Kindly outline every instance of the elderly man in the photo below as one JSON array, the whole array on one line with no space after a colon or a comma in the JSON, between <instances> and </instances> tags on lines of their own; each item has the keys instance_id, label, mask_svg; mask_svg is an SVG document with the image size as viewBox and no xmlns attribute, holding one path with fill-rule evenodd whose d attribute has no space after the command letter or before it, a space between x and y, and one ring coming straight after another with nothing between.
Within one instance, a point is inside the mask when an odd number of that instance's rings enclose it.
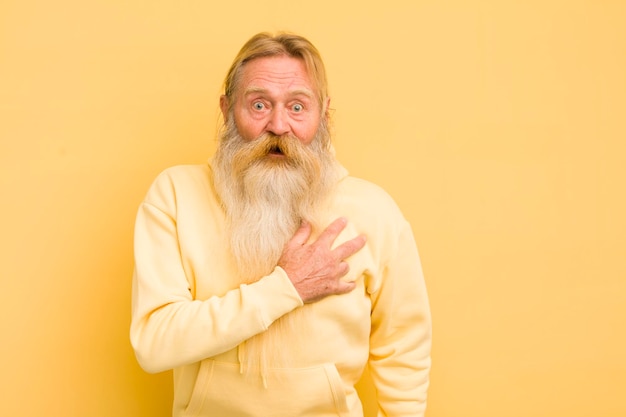
<instances>
[{"instance_id":1,"label":"elderly man","mask_svg":"<svg viewBox=\"0 0 626 417\"><path fill-rule=\"evenodd\" d=\"M334 159L329 132L329 101L325 71L320 55L309 41L297 35L261 33L250 39L239 52L227 75L220 104L224 120L217 153L208 165L170 167L157 177L140 207L136 221L131 340L140 364L148 373L174 369L174 416L312 416L363 416L363 411L355 386L367 367L376 389L379 416L423 416L430 365L430 314L423 276L411 229L392 199L383 190L368 182L350 176Z\"/></svg>"}]
</instances>

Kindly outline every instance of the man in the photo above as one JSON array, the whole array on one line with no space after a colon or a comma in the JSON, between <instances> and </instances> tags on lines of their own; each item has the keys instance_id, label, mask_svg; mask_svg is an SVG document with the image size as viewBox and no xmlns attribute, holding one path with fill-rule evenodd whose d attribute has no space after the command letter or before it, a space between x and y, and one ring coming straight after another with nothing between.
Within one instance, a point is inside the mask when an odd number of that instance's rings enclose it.
<instances>
[{"instance_id":1,"label":"man","mask_svg":"<svg viewBox=\"0 0 626 417\"><path fill-rule=\"evenodd\" d=\"M141 367L152 373L174 368L174 416L363 416L362 408L354 386L367 367L376 389L380 416L420 416L424 413L430 363L430 314L422 272L411 229L392 199L381 189L365 181L350 177L334 158L330 141L327 84L323 63L316 48L303 37L287 34L272 35L263 33L252 37L242 48L228 72L220 105L224 120L217 153L208 165L174 167L163 172L154 182L138 212L135 233L135 262L131 340Z\"/></svg>"}]
</instances>

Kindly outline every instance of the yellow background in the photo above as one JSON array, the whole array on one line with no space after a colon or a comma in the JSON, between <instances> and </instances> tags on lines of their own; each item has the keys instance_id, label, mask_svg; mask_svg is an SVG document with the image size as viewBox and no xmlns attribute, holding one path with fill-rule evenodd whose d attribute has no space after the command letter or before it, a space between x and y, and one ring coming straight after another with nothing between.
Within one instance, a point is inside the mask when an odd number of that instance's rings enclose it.
<instances>
[{"instance_id":1,"label":"yellow background","mask_svg":"<svg viewBox=\"0 0 626 417\"><path fill-rule=\"evenodd\" d=\"M0 4L0 188L1 203L0 300L0 416L168 416L171 397L170 373L147 375L136 364L128 340L133 225L136 208L157 172L173 164L205 162L214 150L220 86L227 67L242 43L257 31L285 29L306 35L321 49L329 72L339 157L352 173L380 184L393 195L414 227L429 287L434 321L434 364L428 417L609 417L626 415L626 196L626 1L426 1L342 2L335 0L299 1L153 1L3 0ZM365 401L371 403L371 392L365 384Z\"/></svg>"}]
</instances>

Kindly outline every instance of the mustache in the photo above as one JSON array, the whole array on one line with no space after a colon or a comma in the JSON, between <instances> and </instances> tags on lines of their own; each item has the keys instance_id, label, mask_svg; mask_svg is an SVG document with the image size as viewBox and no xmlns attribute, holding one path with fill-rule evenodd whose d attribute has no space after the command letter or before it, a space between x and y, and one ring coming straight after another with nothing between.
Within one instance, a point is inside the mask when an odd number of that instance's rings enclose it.
<instances>
[{"instance_id":1,"label":"mustache","mask_svg":"<svg viewBox=\"0 0 626 417\"><path fill-rule=\"evenodd\" d=\"M258 144L257 150L260 156L265 156L271 153L281 154L288 158L293 157L295 152L293 143L297 143L297 139L289 136L278 136L267 133L254 141Z\"/></svg>"},{"instance_id":2,"label":"mustache","mask_svg":"<svg viewBox=\"0 0 626 417\"><path fill-rule=\"evenodd\" d=\"M255 164L263 163L270 154L282 155L281 164L294 168L303 168L309 165L311 160L317 159L314 150L308 145L302 144L298 138L292 135L285 135L279 136L269 133L265 133L257 138L248 142L240 142L237 150L234 155L234 162L244 169Z\"/></svg>"},{"instance_id":3,"label":"mustache","mask_svg":"<svg viewBox=\"0 0 626 417\"><path fill-rule=\"evenodd\" d=\"M244 140L235 125L233 116L226 120L219 135L220 144L214 158L215 163L227 165L228 176L234 180L246 175L253 167L261 167L271 171L279 170L285 173L298 171L305 174L310 182L316 182L324 175L331 175L332 170L322 170L322 166L328 166L333 164L334 158L331 148L329 131L326 122L321 122L315 137L311 142L304 144L294 134L276 135L270 132L264 132L252 140Z\"/></svg>"}]
</instances>

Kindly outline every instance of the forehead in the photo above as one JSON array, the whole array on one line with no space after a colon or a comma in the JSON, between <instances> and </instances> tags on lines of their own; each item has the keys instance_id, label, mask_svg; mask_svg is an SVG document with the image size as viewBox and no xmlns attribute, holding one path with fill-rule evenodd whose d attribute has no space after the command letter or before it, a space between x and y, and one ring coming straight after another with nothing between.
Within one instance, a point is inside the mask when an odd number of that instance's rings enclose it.
<instances>
[{"instance_id":1,"label":"forehead","mask_svg":"<svg viewBox=\"0 0 626 417\"><path fill-rule=\"evenodd\" d=\"M279 56L263 57L254 59L246 63L242 68L240 90L244 95L250 92L259 91L266 91L270 93L291 93L295 92L306 93L313 96L315 89L314 85L307 71L302 59L281 55Z\"/></svg>"}]
</instances>

